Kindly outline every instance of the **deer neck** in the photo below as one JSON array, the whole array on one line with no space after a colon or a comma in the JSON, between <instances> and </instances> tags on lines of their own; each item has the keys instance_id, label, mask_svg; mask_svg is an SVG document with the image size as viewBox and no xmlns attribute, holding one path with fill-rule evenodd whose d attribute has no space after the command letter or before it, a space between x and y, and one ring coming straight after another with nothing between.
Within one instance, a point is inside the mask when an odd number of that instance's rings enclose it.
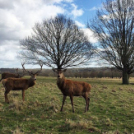
<instances>
[{"instance_id":1,"label":"deer neck","mask_svg":"<svg viewBox=\"0 0 134 134\"><path fill-rule=\"evenodd\" d=\"M62 78L57 78L57 84L60 89L64 84L65 80L64 74Z\"/></svg>"},{"instance_id":2,"label":"deer neck","mask_svg":"<svg viewBox=\"0 0 134 134\"><path fill-rule=\"evenodd\" d=\"M29 84L29 88L30 87L34 86L36 82L35 81L35 80L31 78L28 80Z\"/></svg>"}]
</instances>

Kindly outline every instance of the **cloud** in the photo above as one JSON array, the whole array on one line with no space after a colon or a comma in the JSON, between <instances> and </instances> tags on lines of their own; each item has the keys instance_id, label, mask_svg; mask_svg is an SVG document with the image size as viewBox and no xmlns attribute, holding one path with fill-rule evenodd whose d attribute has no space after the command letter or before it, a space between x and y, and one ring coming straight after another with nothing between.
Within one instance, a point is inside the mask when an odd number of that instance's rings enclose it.
<instances>
[{"instance_id":1,"label":"cloud","mask_svg":"<svg viewBox=\"0 0 134 134\"><path fill-rule=\"evenodd\" d=\"M72 9L71 14L75 17L82 16L84 12L82 9L77 9L77 6L75 4L71 4L73 8L73 11Z\"/></svg>"},{"instance_id":2,"label":"cloud","mask_svg":"<svg viewBox=\"0 0 134 134\"><path fill-rule=\"evenodd\" d=\"M89 10L91 11L99 9L96 7L94 7Z\"/></svg>"},{"instance_id":3,"label":"cloud","mask_svg":"<svg viewBox=\"0 0 134 134\"><path fill-rule=\"evenodd\" d=\"M11 12L9 12L6 10L0 9L0 14L1 18L0 23L0 40L15 40L20 38L20 33L17 32L21 30L24 29L24 24L18 19L16 15Z\"/></svg>"},{"instance_id":4,"label":"cloud","mask_svg":"<svg viewBox=\"0 0 134 134\"><path fill-rule=\"evenodd\" d=\"M1 45L0 50L1 57L0 55L0 60L6 60L4 59L9 60L14 60L16 55L16 52L18 52L20 48L19 44L18 46L19 42L20 41L12 41L14 40L10 41L12 40L8 41L10 40L6 40L2 42L0 42Z\"/></svg>"},{"instance_id":5,"label":"cloud","mask_svg":"<svg viewBox=\"0 0 134 134\"><path fill-rule=\"evenodd\" d=\"M74 1L72 0L65 0L65 2L73 3L72 2Z\"/></svg>"},{"instance_id":6,"label":"cloud","mask_svg":"<svg viewBox=\"0 0 134 134\"><path fill-rule=\"evenodd\" d=\"M104 8L103 4L98 5L100 6L95 6L89 9L89 11L95 11L99 9L103 9Z\"/></svg>"},{"instance_id":7,"label":"cloud","mask_svg":"<svg viewBox=\"0 0 134 134\"><path fill-rule=\"evenodd\" d=\"M8 1L10 0L0 0L0 8L3 9L9 9L13 8L13 3L11 2Z\"/></svg>"},{"instance_id":8,"label":"cloud","mask_svg":"<svg viewBox=\"0 0 134 134\"><path fill-rule=\"evenodd\" d=\"M84 28L81 30L83 30L85 34L88 38L91 43L97 43L98 42L97 38L94 37L96 36L94 36L92 31L88 28Z\"/></svg>"},{"instance_id":9,"label":"cloud","mask_svg":"<svg viewBox=\"0 0 134 134\"><path fill-rule=\"evenodd\" d=\"M20 39L25 38L23 37L28 35L26 34L29 34L30 29L33 27L36 22L42 22L42 20L48 18L53 17L60 13L62 14L64 13L64 9L62 7L50 4L51 5L45 5L43 0L40 0L33 2L33 0L14 0L11 4L10 9L8 5L6 8L6 4L8 3L10 3L6 0L4 2L3 0L3 5L5 5L5 7L4 8L0 8L0 17L1 15L0 24L0 39ZM57 2L62 0L51 0L51 2ZM2 2L0 2L0 5L2 5ZM6 9L7 7L8 9L8 10Z\"/></svg>"},{"instance_id":10,"label":"cloud","mask_svg":"<svg viewBox=\"0 0 134 134\"><path fill-rule=\"evenodd\" d=\"M76 25L77 25L82 28L84 28L86 26L78 21L75 21Z\"/></svg>"},{"instance_id":11,"label":"cloud","mask_svg":"<svg viewBox=\"0 0 134 134\"><path fill-rule=\"evenodd\" d=\"M72 0L44 0L44 3L47 4L51 4L64 2L72 3L74 1Z\"/></svg>"},{"instance_id":12,"label":"cloud","mask_svg":"<svg viewBox=\"0 0 134 134\"><path fill-rule=\"evenodd\" d=\"M42 3L44 5L48 5L52 4L52 5L56 3L66 2L69 3L73 2L73 0L14 0L10 2L8 1L10 0L0 0L0 8L7 9L13 9L15 6L20 5L23 7L27 7L25 6L29 7L33 7L32 8L39 6L42 6Z\"/></svg>"}]
</instances>

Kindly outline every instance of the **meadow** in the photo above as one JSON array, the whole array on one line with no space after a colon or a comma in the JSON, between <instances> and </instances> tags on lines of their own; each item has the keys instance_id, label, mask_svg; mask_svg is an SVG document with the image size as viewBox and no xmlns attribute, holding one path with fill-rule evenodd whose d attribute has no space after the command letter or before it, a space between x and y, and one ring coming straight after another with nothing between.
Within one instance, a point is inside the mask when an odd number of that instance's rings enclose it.
<instances>
[{"instance_id":1,"label":"meadow","mask_svg":"<svg viewBox=\"0 0 134 134\"><path fill-rule=\"evenodd\" d=\"M79 81L84 81L91 84L92 86L90 97L90 104L89 111L85 113L85 101L83 97L74 97L74 103L75 113L72 112L71 102L69 97L67 97L63 110L63 112L60 112L62 101L62 94L58 88L56 84L56 77L44 77L38 76L35 86L25 91L25 102L22 101L22 96L21 91L11 91L8 96L10 103L6 104L4 101L4 88L0 82L0 134L62 134L85 134L89 133L96 134L130 134L134 133L134 78L130 79L130 85L121 85L121 79L99 78L68 78Z\"/></svg>"}]
</instances>

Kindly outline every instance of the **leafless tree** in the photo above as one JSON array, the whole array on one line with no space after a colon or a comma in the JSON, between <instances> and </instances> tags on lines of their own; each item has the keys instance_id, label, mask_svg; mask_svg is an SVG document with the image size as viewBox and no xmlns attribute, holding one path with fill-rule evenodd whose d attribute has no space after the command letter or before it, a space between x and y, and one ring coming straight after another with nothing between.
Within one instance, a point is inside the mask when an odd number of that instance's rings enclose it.
<instances>
[{"instance_id":1,"label":"leafless tree","mask_svg":"<svg viewBox=\"0 0 134 134\"><path fill-rule=\"evenodd\" d=\"M133 73L134 71L134 23L134 0L105 0L107 1L103 3L103 8L99 9L98 10L96 15L95 18L88 23L88 27L93 30L94 34L98 38L99 42L98 52L102 58L118 69L122 71L122 83L124 84L128 84L129 82L129 74Z\"/></svg>"},{"instance_id":2,"label":"leafless tree","mask_svg":"<svg viewBox=\"0 0 134 134\"><path fill-rule=\"evenodd\" d=\"M23 51L20 56L28 60L29 63L33 63L33 64L41 60L43 64L50 67L60 69L79 65L86 62L90 58L93 53L92 52L92 46L85 35L83 31L79 29L79 28L71 19L66 17L62 15L58 15L60 16L43 21L43 23L37 23L33 29L33 33L32 36L28 37L25 39L20 41ZM88 58L84 55L88 53Z\"/></svg>"}]
</instances>

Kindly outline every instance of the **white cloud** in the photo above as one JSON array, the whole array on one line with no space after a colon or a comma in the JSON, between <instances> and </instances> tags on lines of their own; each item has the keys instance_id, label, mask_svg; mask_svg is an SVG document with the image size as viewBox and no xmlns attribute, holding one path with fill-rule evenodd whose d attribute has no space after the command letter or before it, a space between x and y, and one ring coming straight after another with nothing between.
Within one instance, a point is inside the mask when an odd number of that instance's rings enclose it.
<instances>
[{"instance_id":1,"label":"white cloud","mask_svg":"<svg viewBox=\"0 0 134 134\"><path fill-rule=\"evenodd\" d=\"M3 9L7 8L8 9L13 8L13 3L11 2L8 1L10 0L0 0L0 8L4 8Z\"/></svg>"},{"instance_id":2,"label":"white cloud","mask_svg":"<svg viewBox=\"0 0 134 134\"><path fill-rule=\"evenodd\" d=\"M72 0L44 0L44 3L47 4L52 4L57 3L66 2L70 3L74 1Z\"/></svg>"},{"instance_id":3,"label":"white cloud","mask_svg":"<svg viewBox=\"0 0 134 134\"><path fill-rule=\"evenodd\" d=\"M70 2L70 3L74 1L72 0L65 0L66 2Z\"/></svg>"},{"instance_id":4,"label":"white cloud","mask_svg":"<svg viewBox=\"0 0 134 134\"><path fill-rule=\"evenodd\" d=\"M0 40L19 40L29 35L31 31L32 28L36 22L42 22L43 20L44 19L56 16L59 13L64 13L64 9L58 6L52 5L44 5L44 4L42 0L40 0L37 2L33 3L33 0L28 0L30 1L24 0L18 0L20 1L15 0L14 3L10 3L13 5L11 9L9 8L8 10L4 8L0 9L0 17L1 15L0 24ZM7 2L8 1L5 1L5 5ZM42 3L39 3L40 2Z\"/></svg>"},{"instance_id":5,"label":"white cloud","mask_svg":"<svg viewBox=\"0 0 134 134\"><path fill-rule=\"evenodd\" d=\"M72 0L14 0L10 2L8 1L10 0L0 0L0 8L5 8L3 9L7 8L8 9L13 8L18 5L21 5L23 7L28 7L32 8L40 6L42 6L42 4L45 5L54 4L55 3L59 3L63 1L70 2L74 1Z\"/></svg>"},{"instance_id":6,"label":"white cloud","mask_svg":"<svg viewBox=\"0 0 134 134\"><path fill-rule=\"evenodd\" d=\"M6 40L6 41L1 42L0 53L0 61L12 61L16 60L17 55L20 50L20 48L18 44L20 43L17 41L13 41L9 40L11 41Z\"/></svg>"},{"instance_id":7,"label":"white cloud","mask_svg":"<svg viewBox=\"0 0 134 134\"><path fill-rule=\"evenodd\" d=\"M44 1L42 0L35 1L35 0L16 0L10 4L14 6L11 6L14 8L10 9L10 7L8 10L4 8L0 9L0 17L1 15L0 24L0 28L2 28L2 30L7 31L9 34L10 30L12 32L18 30L16 31L22 30L26 31L26 29L30 29L29 30L33 27L36 22L40 22L44 19L56 16L59 13L64 13L64 9L62 7L54 5L51 4L51 5L44 4ZM59 1L57 0L53 0L53 2ZM6 0L4 3L8 3Z\"/></svg>"},{"instance_id":8,"label":"white cloud","mask_svg":"<svg viewBox=\"0 0 134 134\"><path fill-rule=\"evenodd\" d=\"M95 6L89 9L89 11L94 11L99 9L103 9L104 7L102 3L101 5L97 6Z\"/></svg>"},{"instance_id":9,"label":"white cloud","mask_svg":"<svg viewBox=\"0 0 134 134\"><path fill-rule=\"evenodd\" d=\"M77 25L82 28L84 28L86 26L78 21L75 21L76 25Z\"/></svg>"},{"instance_id":10,"label":"white cloud","mask_svg":"<svg viewBox=\"0 0 134 134\"><path fill-rule=\"evenodd\" d=\"M66 2L70 3L74 1L72 0L45 0L45 4L46 2L53 3L59 3L63 1Z\"/></svg>"},{"instance_id":11,"label":"white cloud","mask_svg":"<svg viewBox=\"0 0 134 134\"><path fill-rule=\"evenodd\" d=\"M90 11L99 9L96 7L94 7L90 9Z\"/></svg>"},{"instance_id":12,"label":"white cloud","mask_svg":"<svg viewBox=\"0 0 134 134\"><path fill-rule=\"evenodd\" d=\"M83 15L84 11L81 9L77 9L77 6L75 4L71 4L73 8L72 12L70 13L75 17L77 17Z\"/></svg>"},{"instance_id":13,"label":"white cloud","mask_svg":"<svg viewBox=\"0 0 134 134\"><path fill-rule=\"evenodd\" d=\"M98 42L97 38L94 37L96 36L94 36L92 31L88 28L83 28L85 29L81 29L83 30L85 34L88 38L91 43L97 43Z\"/></svg>"}]
</instances>

